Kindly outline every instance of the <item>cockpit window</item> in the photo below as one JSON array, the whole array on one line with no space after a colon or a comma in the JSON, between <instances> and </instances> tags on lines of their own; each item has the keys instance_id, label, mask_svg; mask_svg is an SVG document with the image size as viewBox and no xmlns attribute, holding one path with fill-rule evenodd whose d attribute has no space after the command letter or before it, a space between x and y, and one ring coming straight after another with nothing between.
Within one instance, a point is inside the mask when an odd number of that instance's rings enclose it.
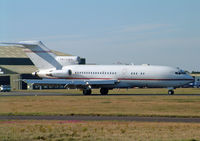
<instances>
[{"instance_id":1,"label":"cockpit window","mask_svg":"<svg viewBox=\"0 0 200 141\"><path fill-rule=\"evenodd\" d=\"M179 73L180 72L176 72L174 73L178 75Z\"/></svg>"},{"instance_id":2,"label":"cockpit window","mask_svg":"<svg viewBox=\"0 0 200 141\"><path fill-rule=\"evenodd\" d=\"M186 72L182 70L180 70L174 73L177 75L186 74Z\"/></svg>"}]
</instances>

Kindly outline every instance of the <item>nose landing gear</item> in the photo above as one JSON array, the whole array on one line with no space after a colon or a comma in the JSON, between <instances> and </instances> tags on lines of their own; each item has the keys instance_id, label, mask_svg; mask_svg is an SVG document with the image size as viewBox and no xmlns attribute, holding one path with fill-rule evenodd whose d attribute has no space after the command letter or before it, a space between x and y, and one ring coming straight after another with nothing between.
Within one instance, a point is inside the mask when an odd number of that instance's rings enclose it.
<instances>
[{"instance_id":1,"label":"nose landing gear","mask_svg":"<svg viewBox=\"0 0 200 141\"><path fill-rule=\"evenodd\" d=\"M168 90L168 94L171 95L175 94L174 93L174 90Z\"/></svg>"},{"instance_id":2,"label":"nose landing gear","mask_svg":"<svg viewBox=\"0 0 200 141\"><path fill-rule=\"evenodd\" d=\"M92 91L91 89L83 89L83 95L91 95Z\"/></svg>"}]
</instances>

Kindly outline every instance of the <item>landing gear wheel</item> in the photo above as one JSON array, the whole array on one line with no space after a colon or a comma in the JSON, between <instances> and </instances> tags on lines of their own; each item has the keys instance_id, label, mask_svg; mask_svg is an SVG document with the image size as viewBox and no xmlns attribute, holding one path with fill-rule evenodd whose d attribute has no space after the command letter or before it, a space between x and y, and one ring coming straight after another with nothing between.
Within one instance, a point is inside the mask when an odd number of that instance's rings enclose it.
<instances>
[{"instance_id":1,"label":"landing gear wheel","mask_svg":"<svg viewBox=\"0 0 200 141\"><path fill-rule=\"evenodd\" d=\"M171 95L175 94L174 93L174 91L172 90L168 90L168 94Z\"/></svg>"},{"instance_id":2,"label":"landing gear wheel","mask_svg":"<svg viewBox=\"0 0 200 141\"><path fill-rule=\"evenodd\" d=\"M106 88L101 88L100 91L101 95L107 95L109 90Z\"/></svg>"},{"instance_id":3,"label":"landing gear wheel","mask_svg":"<svg viewBox=\"0 0 200 141\"><path fill-rule=\"evenodd\" d=\"M83 89L83 95L91 95L92 92L91 89Z\"/></svg>"}]
</instances>

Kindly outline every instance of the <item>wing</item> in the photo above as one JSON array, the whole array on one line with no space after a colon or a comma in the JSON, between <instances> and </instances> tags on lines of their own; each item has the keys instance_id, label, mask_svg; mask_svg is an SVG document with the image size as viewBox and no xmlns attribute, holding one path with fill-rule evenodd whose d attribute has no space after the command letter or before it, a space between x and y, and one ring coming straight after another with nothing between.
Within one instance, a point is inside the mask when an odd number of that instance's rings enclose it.
<instances>
[{"instance_id":1,"label":"wing","mask_svg":"<svg viewBox=\"0 0 200 141\"><path fill-rule=\"evenodd\" d=\"M41 85L65 85L65 88L84 88L90 86L92 88L96 88L112 86L113 86L120 82L117 80L73 80L57 79L34 79L36 80L32 79L31 80L29 79L24 79L23 81L28 84Z\"/></svg>"}]
</instances>

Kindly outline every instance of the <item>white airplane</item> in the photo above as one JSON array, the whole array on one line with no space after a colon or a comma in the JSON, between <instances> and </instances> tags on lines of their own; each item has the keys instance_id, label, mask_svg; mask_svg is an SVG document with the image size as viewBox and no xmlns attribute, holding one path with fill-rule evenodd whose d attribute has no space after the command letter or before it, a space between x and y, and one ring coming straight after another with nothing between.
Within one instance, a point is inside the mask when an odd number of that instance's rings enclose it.
<instances>
[{"instance_id":1,"label":"white airplane","mask_svg":"<svg viewBox=\"0 0 200 141\"><path fill-rule=\"evenodd\" d=\"M65 57L57 56L53 53L40 41L22 41L18 43L0 43L5 44L13 45L26 48L24 50L27 55L38 69L38 71L32 73L42 78L51 78L51 81L45 81L45 79L37 83L65 84L66 87L71 88L79 88L83 90L83 95L90 95L93 89L100 88L100 94L104 95L108 94L108 91L115 88L130 88L137 87L160 88L168 88L168 94L174 94L174 89L194 81L193 80L193 77L188 74L184 71L178 68L174 68L166 66L140 65L79 65L78 63L79 57L75 56L70 57L66 56ZM54 79L61 79L64 81L57 81Z\"/></svg>"}]
</instances>

